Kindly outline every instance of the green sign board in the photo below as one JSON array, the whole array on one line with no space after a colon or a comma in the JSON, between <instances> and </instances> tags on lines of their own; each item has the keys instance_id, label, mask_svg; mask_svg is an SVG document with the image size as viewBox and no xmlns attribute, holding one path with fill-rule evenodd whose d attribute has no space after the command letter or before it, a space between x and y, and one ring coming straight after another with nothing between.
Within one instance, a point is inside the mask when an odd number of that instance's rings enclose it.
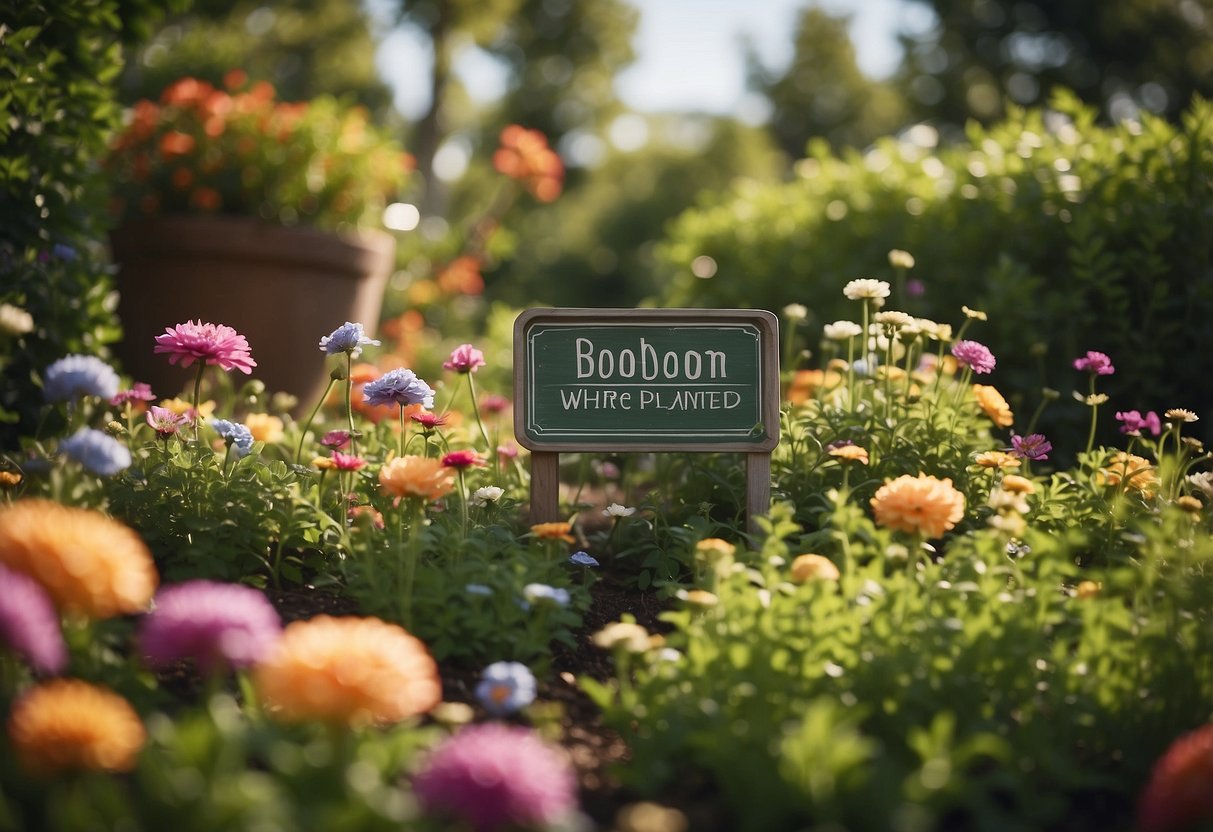
<instances>
[{"instance_id":1,"label":"green sign board","mask_svg":"<svg viewBox=\"0 0 1213 832\"><path fill-rule=\"evenodd\" d=\"M717 450L768 451L778 442L778 320L769 312L753 310L687 310L535 309L520 314L515 326L515 434L520 443L533 450Z\"/></svg>"}]
</instances>

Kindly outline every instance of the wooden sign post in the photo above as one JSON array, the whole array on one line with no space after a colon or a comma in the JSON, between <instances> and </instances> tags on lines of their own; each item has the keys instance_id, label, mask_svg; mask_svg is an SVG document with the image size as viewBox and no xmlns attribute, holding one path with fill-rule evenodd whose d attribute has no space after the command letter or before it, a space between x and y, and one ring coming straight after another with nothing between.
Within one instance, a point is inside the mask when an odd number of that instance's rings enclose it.
<instances>
[{"instance_id":1,"label":"wooden sign post","mask_svg":"<svg viewBox=\"0 0 1213 832\"><path fill-rule=\"evenodd\" d=\"M565 309L531 309L518 316L514 329L515 438L531 452L531 521L539 523L558 519L560 452L742 452L746 460L746 509L751 531L756 517L768 513L770 500L770 454L779 439L778 319L764 310L658 309Z\"/></svg>"}]
</instances>

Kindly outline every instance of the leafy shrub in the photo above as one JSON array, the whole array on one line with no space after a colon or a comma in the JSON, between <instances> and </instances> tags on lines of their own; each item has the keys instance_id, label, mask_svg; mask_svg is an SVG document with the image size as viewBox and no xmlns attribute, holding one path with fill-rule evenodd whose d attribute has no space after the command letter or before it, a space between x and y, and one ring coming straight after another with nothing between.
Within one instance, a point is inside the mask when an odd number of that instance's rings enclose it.
<instances>
[{"instance_id":1,"label":"leafy shrub","mask_svg":"<svg viewBox=\"0 0 1213 832\"><path fill-rule=\"evenodd\" d=\"M997 354L1015 407L1035 407L1042 386L1067 391L1072 381L1067 362L1093 348L1110 354L1120 370L1107 391L1130 408L1188 407L1208 420L1213 414L1213 395L1203 381L1213 369L1213 339L1204 323L1213 313L1213 243L1206 231L1213 206L1213 104L1196 99L1178 126L1153 118L1108 128L1095 124L1094 113L1059 93L1049 111L1022 111L989 128L970 126L965 144L939 148L934 130L920 124L863 152L852 150L837 156L819 144L796 167L796 180L778 185L742 184L678 218L660 253L669 280L657 296L660 305L781 308L792 301L809 306L816 327L844 316L844 301L834 288L853 278L890 275L887 252L907 249L917 261L909 276L922 281L919 287L901 279L891 307L940 320L949 319L965 303L991 314L986 340ZM1048 412L1044 422L1054 434L1077 436L1079 422Z\"/></svg>"}]
</instances>

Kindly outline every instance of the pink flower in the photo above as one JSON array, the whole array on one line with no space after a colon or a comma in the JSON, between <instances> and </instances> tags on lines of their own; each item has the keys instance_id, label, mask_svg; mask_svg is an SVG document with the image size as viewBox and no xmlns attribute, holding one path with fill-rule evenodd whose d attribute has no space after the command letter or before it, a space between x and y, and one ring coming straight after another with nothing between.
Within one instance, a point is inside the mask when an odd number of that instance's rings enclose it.
<instances>
[{"instance_id":1,"label":"pink flower","mask_svg":"<svg viewBox=\"0 0 1213 832\"><path fill-rule=\"evenodd\" d=\"M1115 412L1115 418L1122 422L1120 432L1127 434L1140 435L1143 430L1147 430L1154 436L1158 436L1161 432L1161 420L1156 412L1150 411L1144 416L1138 411L1132 410L1123 412Z\"/></svg>"},{"instance_id":2,"label":"pink flower","mask_svg":"<svg viewBox=\"0 0 1213 832\"><path fill-rule=\"evenodd\" d=\"M988 348L978 342L969 340L962 340L955 343L951 350L952 354L961 365L971 368L974 374L988 374L995 368L996 359Z\"/></svg>"},{"instance_id":3,"label":"pink flower","mask_svg":"<svg viewBox=\"0 0 1213 832\"><path fill-rule=\"evenodd\" d=\"M448 360L443 365L444 369L454 370L460 373L469 373L474 372L486 363L482 352L471 345L466 343L457 347L452 351Z\"/></svg>"},{"instance_id":4,"label":"pink flower","mask_svg":"<svg viewBox=\"0 0 1213 832\"><path fill-rule=\"evenodd\" d=\"M459 469L475 466L483 466L486 462L480 455L473 450L467 449L448 453L442 459L442 464L447 467Z\"/></svg>"},{"instance_id":5,"label":"pink flower","mask_svg":"<svg viewBox=\"0 0 1213 832\"><path fill-rule=\"evenodd\" d=\"M194 580L161 589L155 596L153 610L140 623L139 640L144 656L153 667L162 667L181 659L193 658L205 674L227 667L244 668L267 658L281 636L281 623L276 611L261 591L250 587L200 580Z\"/></svg>"},{"instance_id":6,"label":"pink flower","mask_svg":"<svg viewBox=\"0 0 1213 832\"><path fill-rule=\"evenodd\" d=\"M491 415L496 415L505 412L512 405L509 399L503 396L496 394L487 394L480 400L480 407L484 413Z\"/></svg>"},{"instance_id":7,"label":"pink flower","mask_svg":"<svg viewBox=\"0 0 1213 832\"><path fill-rule=\"evenodd\" d=\"M1109 356L1101 352L1095 351L1088 351L1085 356L1074 360L1073 366L1076 370L1090 372L1094 375L1110 375L1116 372Z\"/></svg>"},{"instance_id":8,"label":"pink flower","mask_svg":"<svg viewBox=\"0 0 1213 832\"><path fill-rule=\"evenodd\" d=\"M351 437L350 432L343 430L334 430L328 432L321 438L320 443L323 446L335 449L341 449L345 447L350 443Z\"/></svg>"},{"instance_id":9,"label":"pink flower","mask_svg":"<svg viewBox=\"0 0 1213 832\"><path fill-rule=\"evenodd\" d=\"M110 399L109 403L113 406L117 407L133 401L150 401L156 398L149 385L143 382L138 382L133 384L131 389L120 391Z\"/></svg>"},{"instance_id":10,"label":"pink flower","mask_svg":"<svg viewBox=\"0 0 1213 832\"><path fill-rule=\"evenodd\" d=\"M58 673L67 665L68 656L57 613L52 602L43 587L26 574L10 570L0 564L0 583L4 588L0 595L0 648L6 646L17 654L24 657L31 667L42 673Z\"/></svg>"},{"instance_id":11,"label":"pink flower","mask_svg":"<svg viewBox=\"0 0 1213 832\"><path fill-rule=\"evenodd\" d=\"M478 832L534 827L554 823L570 815L577 807L577 783L571 768L560 752L545 743L531 729L497 723L484 723L465 728L434 749L413 783L414 791L427 813L463 820Z\"/></svg>"},{"instance_id":12,"label":"pink flower","mask_svg":"<svg viewBox=\"0 0 1213 832\"><path fill-rule=\"evenodd\" d=\"M157 434L159 438L165 439L177 433L182 426L190 423L190 417L184 414L179 414L167 408L153 405L148 411L145 417L148 424Z\"/></svg>"},{"instance_id":13,"label":"pink flower","mask_svg":"<svg viewBox=\"0 0 1213 832\"><path fill-rule=\"evenodd\" d=\"M447 420L446 416L441 415L430 412L415 413L410 415L410 419L423 427L427 431L446 424Z\"/></svg>"},{"instance_id":14,"label":"pink flower","mask_svg":"<svg viewBox=\"0 0 1213 832\"><path fill-rule=\"evenodd\" d=\"M498 446L497 453L499 458L508 460L518 457L519 451L518 446L511 442Z\"/></svg>"},{"instance_id":15,"label":"pink flower","mask_svg":"<svg viewBox=\"0 0 1213 832\"><path fill-rule=\"evenodd\" d=\"M345 471L357 471L366 465L366 461L361 457L354 455L350 455L335 451L332 455L332 459L335 469Z\"/></svg>"},{"instance_id":16,"label":"pink flower","mask_svg":"<svg viewBox=\"0 0 1213 832\"><path fill-rule=\"evenodd\" d=\"M227 325L189 321L166 329L164 334L155 337L156 345L154 353L168 353L170 363L188 367L196 360L209 365L218 365L226 371L236 369L248 375L257 364L251 357L249 345L245 337Z\"/></svg>"}]
</instances>

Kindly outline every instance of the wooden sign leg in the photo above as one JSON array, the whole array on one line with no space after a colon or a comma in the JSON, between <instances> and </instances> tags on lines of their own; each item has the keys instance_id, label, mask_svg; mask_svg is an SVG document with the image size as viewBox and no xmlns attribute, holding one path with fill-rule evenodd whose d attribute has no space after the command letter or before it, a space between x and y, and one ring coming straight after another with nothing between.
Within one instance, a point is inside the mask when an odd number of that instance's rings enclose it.
<instances>
[{"instance_id":1,"label":"wooden sign leg","mask_svg":"<svg viewBox=\"0 0 1213 832\"><path fill-rule=\"evenodd\" d=\"M531 490L530 519L532 523L551 522L559 520L559 452L534 451L530 456Z\"/></svg>"},{"instance_id":2,"label":"wooden sign leg","mask_svg":"<svg viewBox=\"0 0 1213 832\"><path fill-rule=\"evenodd\" d=\"M748 531L753 534L759 531L756 521L756 517L768 515L770 507L771 464L770 453L746 453L746 510Z\"/></svg>"}]
</instances>

